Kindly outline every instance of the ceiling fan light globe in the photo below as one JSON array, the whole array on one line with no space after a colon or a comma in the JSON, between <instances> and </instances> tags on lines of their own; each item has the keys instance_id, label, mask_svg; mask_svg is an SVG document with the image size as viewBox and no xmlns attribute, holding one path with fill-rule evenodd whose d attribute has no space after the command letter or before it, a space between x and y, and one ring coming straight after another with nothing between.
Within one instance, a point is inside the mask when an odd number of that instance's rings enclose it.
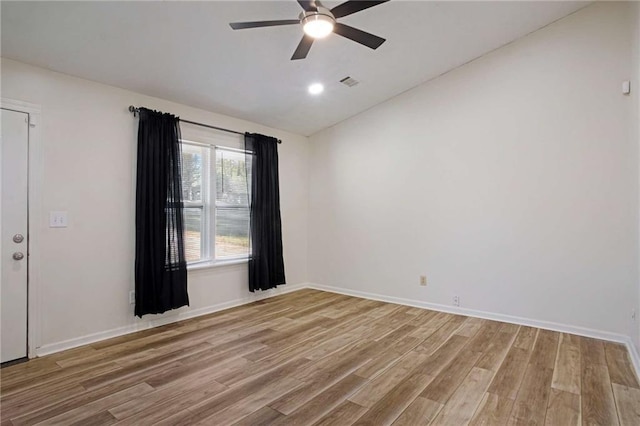
<instances>
[{"instance_id":1,"label":"ceiling fan light globe","mask_svg":"<svg viewBox=\"0 0 640 426\"><path fill-rule=\"evenodd\" d=\"M303 19L303 29L305 33L311 37L316 38L323 38L329 35L333 31L334 25L334 20L330 17L325 15L317 14L308 16Z\"/></svg>"}]
</instances>

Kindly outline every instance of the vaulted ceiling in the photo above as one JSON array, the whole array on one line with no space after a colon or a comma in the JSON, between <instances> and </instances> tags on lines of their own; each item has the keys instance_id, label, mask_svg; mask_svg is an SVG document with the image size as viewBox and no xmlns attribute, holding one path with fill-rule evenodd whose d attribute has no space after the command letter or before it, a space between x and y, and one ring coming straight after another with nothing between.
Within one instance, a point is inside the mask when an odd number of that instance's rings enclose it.
<instances>
[{"instance_id":1,"label":"vaulted ceiling","mask_svg":"<svg viewBox=\"0 0 640 426\"><path fill-rule=\"evenodd\" d=\"M544 26L585 6L585 2L498 1L444 2L395 0L340 19L344 23L386 38L386 42L375 51L334 34L315 42L306 60L289 60L303 34L299 25L232 31L228 22L297 18L302 9L295 0L288 1L164 2L1 2L1 37L2 56L42 67L305 135L313 134ZM308 95L307 86L314 82L323 82L326 91L318 96ZM353 88L338 82L348 75L360 82ZM341 2L325 1L329 9Z\"/></svg>"}]
</instances>

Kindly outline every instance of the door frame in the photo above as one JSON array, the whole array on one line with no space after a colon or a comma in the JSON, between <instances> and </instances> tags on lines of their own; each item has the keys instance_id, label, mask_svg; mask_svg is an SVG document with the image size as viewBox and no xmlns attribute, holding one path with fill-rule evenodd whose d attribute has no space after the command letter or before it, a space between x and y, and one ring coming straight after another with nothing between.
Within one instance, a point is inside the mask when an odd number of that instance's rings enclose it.
<instances>
[{"instance_id":1,"label":"door frame","mask_svg":"<svg viewBox=\"0 0 640 426\"><path fill-rule=\"evenodd\" d=\"M27 358L33 358L37 356L37 351L41 344L41 330L42 326L41 319L40 278L39 273L40 253L39 246L40 236L39 227L42 223L42 204L41 200L43 161L41 138L41 106L39 105L12 99L0 98L0 108L28 114L29 118L28 129L28 206L27 271Z\"/></svg>"}]
</instances>

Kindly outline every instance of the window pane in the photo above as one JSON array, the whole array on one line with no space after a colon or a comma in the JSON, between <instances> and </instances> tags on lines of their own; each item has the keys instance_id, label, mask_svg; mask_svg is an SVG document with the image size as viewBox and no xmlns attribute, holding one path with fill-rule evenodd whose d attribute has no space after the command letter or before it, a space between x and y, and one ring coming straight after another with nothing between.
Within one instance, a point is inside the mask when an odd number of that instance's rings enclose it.
<instances>
[{"instance_id":1,"label":"window pane","mask_svg":"<svg viewBox=\"0 0 640 426\"><path fill-rule=\"evenodd\" d=\"M183 200L187 202L201 202L203 199L203 187L202 183L203 175L203 160L205 157L204 148L198 146L182 144L182 176Z\"/></svg>"},{"instance_id":2,"label":"window pane","mask_svg":"<svg viewBox=\"0 0 640 426\"><path fill-rule=\"evenodd\" d=\"M216 151L216 204L223 206L248 206L249 198L245 162L245 153L217 148Z\"/></svg>"},{"instance_id":3,"label":"window pane","mask_svg":"<svg viewBox=\"0 0 640 426\"><path fill-rule=\"evenodd\" d=\"M216 153L216 229L215 244L216 258L245 257L249 255L249 195L247 179L247 171L245 165L245 153L217 148Z\"/></svg>"},{"instance_id":4,"label":"window pane","mask_svg":"<svg viewBox=\"0 0 640 426\"><path fill-rule=\"evenodd\" d=\"M203 209L199 207L197 208L184 208L185 248L187 262L192 262L202 260L203 238Z\"/></svg>"},{"instance_id":5,"label":"window pane","mask_svg":"<svg viewBox=\"0 0 640 426\"><path fill-rule=\"evenodd\" d=\"M216 210L216 258L222 258L248 256L249 252L249 209L246 207L218 207Z\"/></svg>"}]
</instances>

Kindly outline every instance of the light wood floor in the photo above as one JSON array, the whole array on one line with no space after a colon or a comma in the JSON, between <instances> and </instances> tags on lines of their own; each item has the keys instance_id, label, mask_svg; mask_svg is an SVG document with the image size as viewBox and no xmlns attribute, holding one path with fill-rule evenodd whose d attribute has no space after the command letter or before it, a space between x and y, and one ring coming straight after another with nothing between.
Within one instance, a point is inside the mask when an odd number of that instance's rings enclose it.
<instances>
[{"instance_id":1,"label":"light wood floor","mask_svg":"<svg viewBox=\"0 0 640 426\"><path fill-rule=\"evenodd\" d=\"M87 425L119 424L292 425L372 425L553 424L640 425L640 388L623 345L538 329L442 313L311 290L303 290L241 307L91 345L1 369L1 426L30 424Z\"/></svg>"}]
</instances>

